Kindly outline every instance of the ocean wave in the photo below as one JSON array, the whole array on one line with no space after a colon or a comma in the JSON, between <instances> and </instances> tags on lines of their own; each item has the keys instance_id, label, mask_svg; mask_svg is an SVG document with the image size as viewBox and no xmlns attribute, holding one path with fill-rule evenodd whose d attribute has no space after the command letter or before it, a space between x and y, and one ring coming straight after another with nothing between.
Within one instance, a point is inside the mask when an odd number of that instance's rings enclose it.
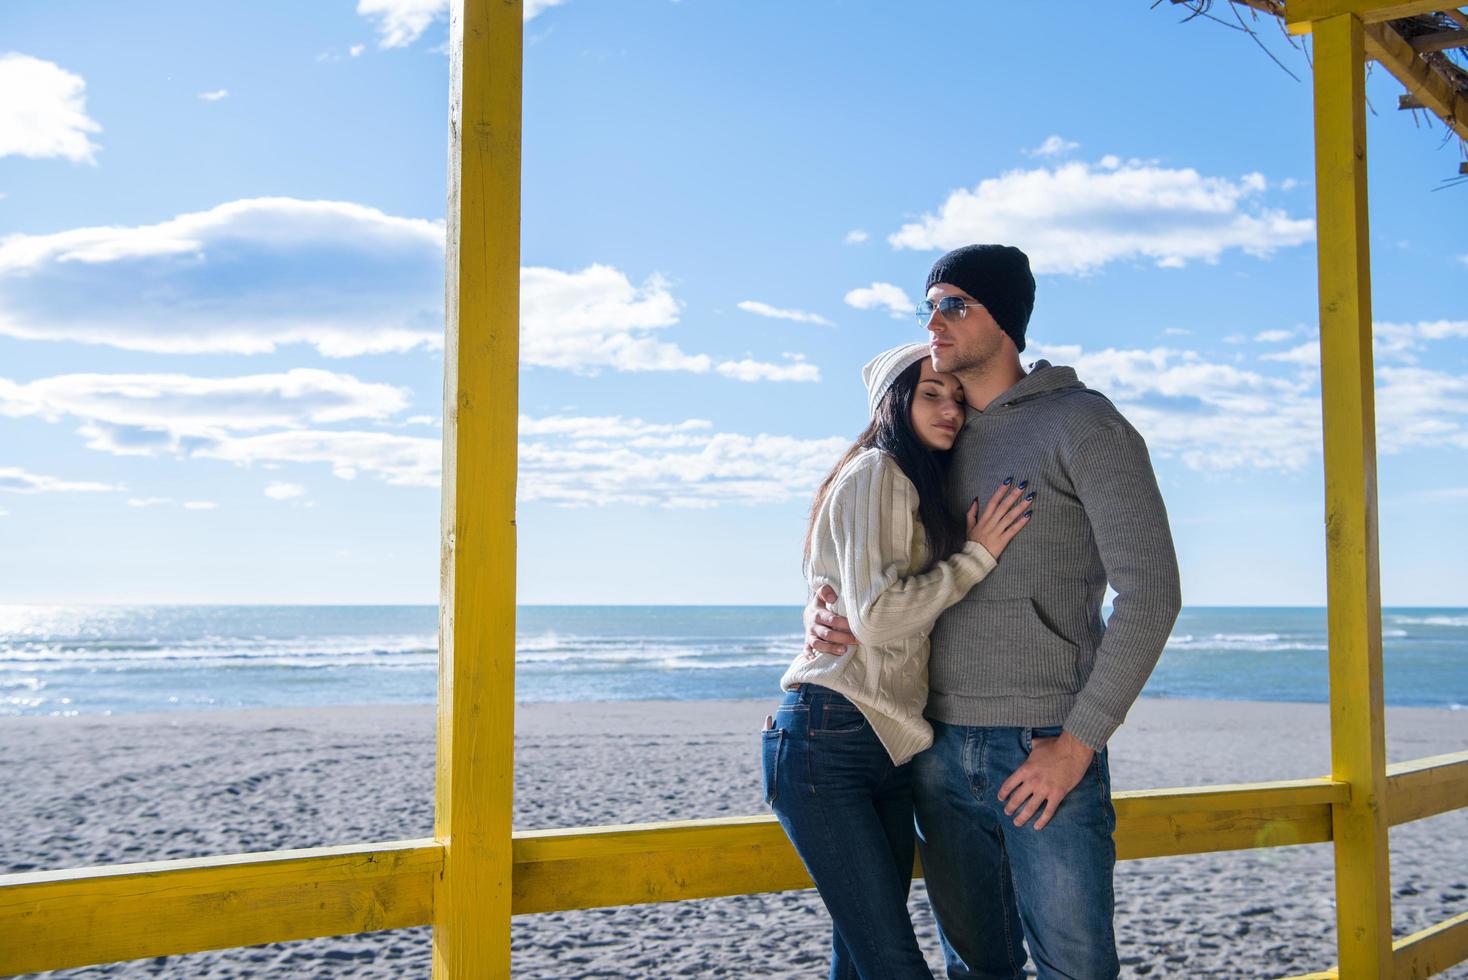
<instances>
[{"instance_id":1,"label":"ocean wave","mask_svg":"<svg viewBox=\"0 0 1468 980\"><path fill-rule=\"evenodd\" d=\"M1191 634L1172 635L1165 646L1170 650L1211 650L1265 652L1300 651L1320 651L1328 649L1325 644L1311 639L1288 639L1276 633L1217 633L1207 636L1195 636Z\"/></svg>"},{"instance_id":2,"label":"ocean wave","mask_svg":"<svg viewBox=\"0 0 1468 980\"><path fill-rule=\"evenodd\" d=\"M1394 615L1391 619L1393 623L1409 625L1421 625L1445 627L1468 627L1468 616L1448 616L1440 615L1421 617L1414 617Z\"/></svg>"}]
</instances>

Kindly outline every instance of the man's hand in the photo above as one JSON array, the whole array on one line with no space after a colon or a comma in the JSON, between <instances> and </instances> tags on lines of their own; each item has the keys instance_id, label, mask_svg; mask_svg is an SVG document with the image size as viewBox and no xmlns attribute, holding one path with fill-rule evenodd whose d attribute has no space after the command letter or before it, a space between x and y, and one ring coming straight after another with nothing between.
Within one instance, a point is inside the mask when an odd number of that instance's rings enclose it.
<instances>
[{"instance_id":1,"label":"man's hand","mask_svg":"<svg viewBox=\"0 0 1468 980\"><path fill-rule=\"evenodd\" d=\"M1005 815L1018 814L1013 821L1016 826L1024 826L1043 804L1044 809L1032 828L1038 832L1047 825L1066 796L1080 781L1094 757L1094 751L1066 731L1056 737L1033 738L1031 755L1024 764L1006 779L999 789L998 800L1006 802Z\"/></svg>"},{"instance_id":2,"label":"man's hand","mask_svg":"<svg viewBox=\"0 0 1468 980\"><path fill-rule=\"evenodd\" d=\"M841 655L846 653L848 646L856 644L856 637L851 633L848 619L837 614L830 608L837 601L837 593L828 585L822 585L812 596L804 610L803 619L805 627L805 658L814 660L817 653Z\"/></svg>"}]
</instances>

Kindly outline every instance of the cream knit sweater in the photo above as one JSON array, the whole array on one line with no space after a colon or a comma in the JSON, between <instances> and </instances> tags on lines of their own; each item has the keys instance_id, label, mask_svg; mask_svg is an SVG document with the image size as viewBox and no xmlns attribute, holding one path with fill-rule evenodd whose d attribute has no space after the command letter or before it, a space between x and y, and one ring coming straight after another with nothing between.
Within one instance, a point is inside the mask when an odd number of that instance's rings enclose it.
<instances>
[{"instance_id":1,"label":"cream knit sweater","mask_svg":"<svg viewBox=\"0 0 1468 980\"><path fill-rule=\"evenodd\" d=\"M920 574L913 574L926 563L925 533L918 516L918 491L888 454L871 448L851 460L838 475L816 515L806 576L812 590L827 583L839 594L835 610L848 618L858 643L843 655L818 654L813 660L798 656L781 678L782 689L790 690L803 683L817 684L842 693L862 711L895 764L902 764L932 744L932 729L923 716L927 695L928 634L939 614L958 601L996 566L995 559L980 544L970 541L960 551Z\"/></svg>"}]
</instances>

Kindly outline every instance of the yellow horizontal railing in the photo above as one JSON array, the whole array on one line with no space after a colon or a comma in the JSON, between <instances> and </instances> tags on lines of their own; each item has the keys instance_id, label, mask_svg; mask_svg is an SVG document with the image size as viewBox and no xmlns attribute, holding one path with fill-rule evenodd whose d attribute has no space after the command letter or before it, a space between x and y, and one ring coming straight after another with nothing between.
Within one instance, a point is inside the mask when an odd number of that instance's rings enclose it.
<instances>
[{"instance_id":1,"label":"yellow horizontal railing","mask_svg":"<svg viewBox=\"0 0 1468 980\"><path fill-rule=\"evenodd\" d=\"M421 925L432 922L433 888L443 866L444 846L426 839L0 876L0 974L21 973L220 948ZM774 817L755 816L636 825L514 833L513 912L521 914L809 888L810 880ZM1159 789L1115 793L1118 857L1129 859L1323 842L1331 839L1331 806L1348 801L1347 785L1324 778L1226 786ZM1389 782L1389 805L1394 823L1468 805L1468 752L1394 765ZM1448 962L1468 936L1462 926L1450 924L1419 939L1412 955L1431 963Z\"/></svg>"},{"instance_id":2,"label":"yellow horizontal railing","mask_svg":"<svg viewBox=\"0 0 1468 980\"><path fill-rule=\"evenodd\" d=\"M1452 918L1393 942L1393 980L1419 980L1445 971L1468 957L1468 911ZM1289 977L1285 980L1339 980L1339 969L1333 967L1327 970Z\"/></svg>"},{"instance_id":3,"label":"yellow horizontal railing","mask_svg":"<svg viewBox=\"0 0 1468 980\"><path fill-rule=\"evenodd\" d=\"M774 817L763 816L519 833L515 836L514 909L516 914L714 897L812 887L810 879ZM1128 859L1329 841L1331 833L1331 805L1348 799L1347 786L1324 778L1281 782L1116 793L1118 857Z\"/></svg>"},{"instance_id":4,"label":"yellow horizontal railing","mask_svg":"<svg viewBox=\"0 0 1468 980\"><path fill-rule=\"evenodd\" d=\"M1468 958L1468 912L1464 912L1448 920L1393 942L1393 966L1395 980L1415 980L1439 973Z\"/></svg>"},{"instance_id":5,"label":"yellow horizontal railing","mask_svg":"<svg viewBox=\"0 0 1468 980\"><path fill-rule=\"evenodd\" d=\"M443 846L429 839L212 857L0 876L0 976L148 957L420 925L431 921L434 883L443 865Z\"/></svg>"},{"instance_id":6,"label":"yellow horizontal railing","mask_svg":"<svg viewBox=\"0 0 1468 980\"><path fill-rule=\"evenodd\" d=\"M1468 806L1468 750L1395 764L1387 766L1387 810L1389 823L1393 825L1409 822Z\"/></svg>"},{"instance_id":7,"label":"yellow horizontal railing","mask_svg":"<svg viewBox=\"0 0 1468 980\"><path fill-rule=\"evenodd\" d=\"M1387 767L1387 816L1392 826L1440 814L1468 806L1468 750L1394 764ZM1415 980L1437 974L1468 958L1468 911L1439 924L1393 942L1393 973L1395 980ZM1333 980L1340 975L1335 967L1328 970L1292 977L1288 980Z\"/></svg>"}]
</instances>

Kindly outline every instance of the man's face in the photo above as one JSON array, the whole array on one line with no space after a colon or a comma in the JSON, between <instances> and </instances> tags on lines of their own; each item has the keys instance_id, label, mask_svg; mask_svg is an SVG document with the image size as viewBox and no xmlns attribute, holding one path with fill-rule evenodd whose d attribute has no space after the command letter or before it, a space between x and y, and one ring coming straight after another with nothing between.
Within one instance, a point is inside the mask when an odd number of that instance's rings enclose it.
<instances>
[{"instance_id":1,"label":"man's face","mask_svg":"<svg viewBox=\"0 0 1468 980\"><path fill-rule=\"evenodd\" d=\"M936 371L952 373L981 371L1005 353L1006 347L1012 344L987 309L980 305L969 305L962 319L950 319L935 311L927 325L932 363ZM975 303L974 298L954 285L938 282L927 291L927 299L935 304L945 297L957 297L968 303Z\"/></svg>"}]
</instances>

